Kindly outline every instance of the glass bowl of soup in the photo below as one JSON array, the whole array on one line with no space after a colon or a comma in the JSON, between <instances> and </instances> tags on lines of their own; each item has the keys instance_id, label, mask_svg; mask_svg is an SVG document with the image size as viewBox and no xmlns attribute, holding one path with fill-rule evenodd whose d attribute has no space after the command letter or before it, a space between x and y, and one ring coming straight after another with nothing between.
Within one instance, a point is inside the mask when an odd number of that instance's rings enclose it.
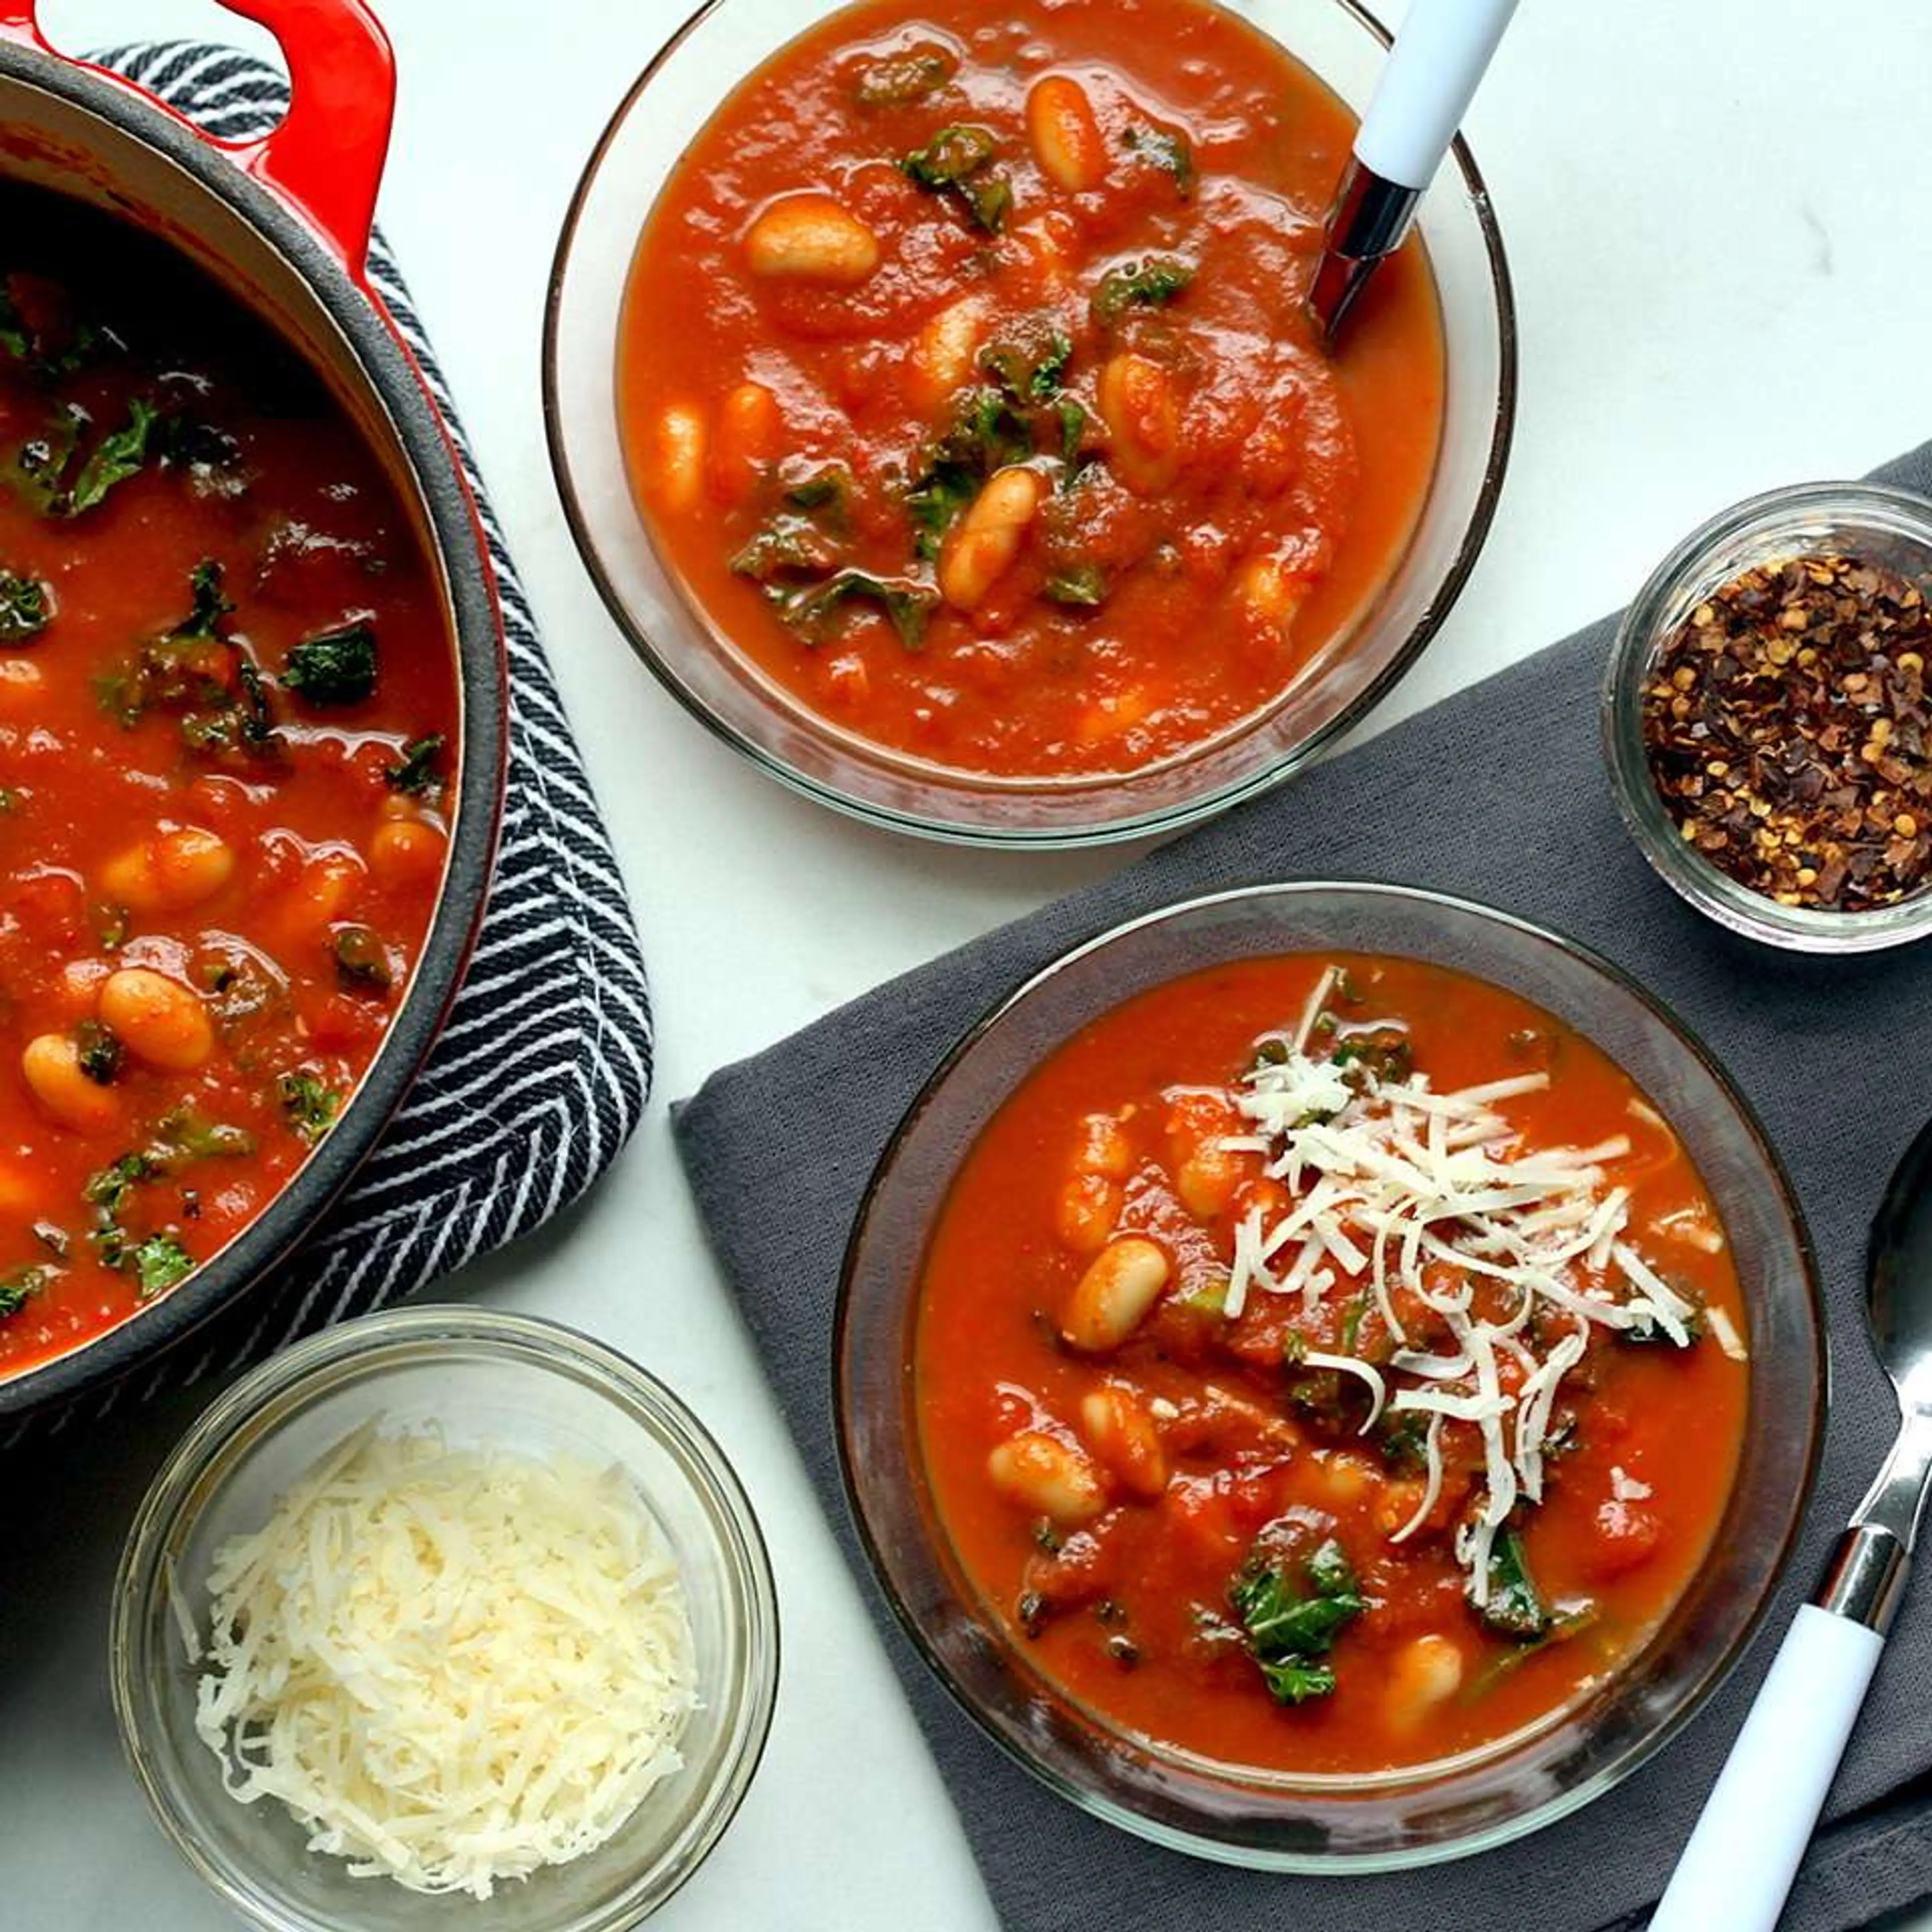
<instances>
[{"instance_id":1,"label":"glass bowl of soup","mask_svg":"<svg viewBox=\"0 0 1932 1932\"><path fill-rule=\"evenodd\" d=\"M835 1348L842 1466L862 1538L902 1627L967 1713L1047 1786L1104 1820L1174 1849L1262 1868L1383 1870L1473 1852L1546 1824L1611 1789L1676 1734L1741 1654L1786 1562L1813 1479L1826 1389L1820 1298L1800 1213L1764 1132L1712 1057L1636 984L1571 942L1477 904L1394 886L1295 884L1193 900L1080 946L1024 985L964 1037L910 1110L877 1169L848 1248Z\"/></svg>"},{"instance_id":2,"label":"glass bowl of soup","mask_svg":"<svg viewBox=\"0 0 1932 1932\"><path fill-rule=\"evenodd\" d=\"M983 4L981 0L867 0L843 8L724 0L700 10L652 62L599 141L566 221L550 293L545 352L547 424L566 514L605 602L637 652L687 708L772 776L870 821L956 841L1049 847L1166 830L1277 782L1384 695L1442 623L1487 533L1510 437L1516 360L1509 279L1486 190L1460 142L1404 246L1332 352L1305 315L1325 209L1388 45L1382 29L1346 0Z\"/></svg>"}]
</instances>

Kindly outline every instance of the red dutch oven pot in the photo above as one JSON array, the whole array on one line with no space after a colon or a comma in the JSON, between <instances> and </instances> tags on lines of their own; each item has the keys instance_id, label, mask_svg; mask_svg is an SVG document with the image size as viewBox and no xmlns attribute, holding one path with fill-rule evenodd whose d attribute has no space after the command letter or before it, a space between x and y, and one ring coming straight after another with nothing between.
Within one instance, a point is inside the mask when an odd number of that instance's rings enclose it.
<instances>
[{"instance_id":1,"label":"red dutch oven pot","mask_svg":"<svg viewBox=\"0 0 1932 1932\"><path fill-rule=\"evenodd\" d=\"M395 68L386 35L361 0L224 0L231 11L267 26L279 41L291 76L291 107L280 124L262 140L232 144L203 136L175 111L111 73L58 55L37 29L33 0L0 0L0 178L34 184L83 201L177 248L275 330L314 368L383 462L436 568L459 676L459 752L448 873L415 976L372 1066L323 1143L259 1218L181 1285L120 1325L64 1355L0 1382L0 1417L71 1397L146 1364L249 1291L260 1292L370 1150L435 1040L460 978L482 911L502 810L507 685L500 622L484 533L442 418L366 272L374 203L393 119Z\"/></svg>"}]
</instances>

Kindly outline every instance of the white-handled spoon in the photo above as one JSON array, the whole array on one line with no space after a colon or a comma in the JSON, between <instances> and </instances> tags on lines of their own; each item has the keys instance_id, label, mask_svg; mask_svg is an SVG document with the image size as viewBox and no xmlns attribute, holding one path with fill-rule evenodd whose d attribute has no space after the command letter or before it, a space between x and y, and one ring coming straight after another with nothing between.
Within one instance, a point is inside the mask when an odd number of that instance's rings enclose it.
<instances>
[{"instance_id":1,"label":"white-handled spoon","mask_svg":"<svg viewBox=\"0 0 1932 1932\"><path fill-rule=\"evenodd\" d=\"M1370 103L1327 218L1324 254L1309 296L1309 308L1326 337L1334 340L1347 314L1381 260L1402 243L1516 8L1516 0L1412 0Z\"/></svg>"},{"instance_id":2,"label":"white-handled spoon","mask_svg":"<svg viewBox=\"0 0 1932 1932\"><path fill-rule=\"evenodd\" d=\"M1899 1162L1874 1225L1868 1263L1868 1320L1879 1358L1897 1389L1902 1418L1899 1436L1879 1476L1855 1513L1814 1600L1801 1607L1780 1648L1651 1923L1649 1932L1769 1932L1775 1926L1852 1729L1902 1595L1932 1476L1932 1126L1927 1127Z\"/></svg>"}]
</instances>

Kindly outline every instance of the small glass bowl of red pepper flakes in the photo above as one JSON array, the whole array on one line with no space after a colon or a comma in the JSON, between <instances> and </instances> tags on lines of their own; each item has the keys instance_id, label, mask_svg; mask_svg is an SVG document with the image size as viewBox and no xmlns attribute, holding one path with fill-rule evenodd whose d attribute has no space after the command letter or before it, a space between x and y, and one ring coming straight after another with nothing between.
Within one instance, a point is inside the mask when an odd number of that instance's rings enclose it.
<instances>
[{"instance_id":1,"label":"small glass bowl of red pepper flakes","mask_svg":"<svg viewBox=\"0 0 1932 1932\"><path fill-rule=\"evenodd\" d=\"M1619 810L1650 864L1691 905L1732 929L1768 944L1824 953L1852 953L1897 946L1932 932L1932 500L1904 491L1859 483L1797 485L1747 500L1695 530L1663 561L1624 615L1603 692L1605 739Z\"/></svg>"}]
</instances>

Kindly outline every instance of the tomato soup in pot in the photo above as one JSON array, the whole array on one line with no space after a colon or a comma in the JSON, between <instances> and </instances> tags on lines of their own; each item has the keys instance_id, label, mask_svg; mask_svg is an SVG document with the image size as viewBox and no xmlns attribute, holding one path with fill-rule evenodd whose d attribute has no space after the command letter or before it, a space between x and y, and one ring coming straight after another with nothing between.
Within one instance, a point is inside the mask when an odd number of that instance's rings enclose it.
<instances>
[{"instance_id":1,"label":"tomato soup in pot","mask_svg":"<svg viewBox=\"0 0 1932 1932\"><path fill-rule=\"evenodd\" d=\"M0 189L8 245L0 266L0 1377L71 1350L170 1292L260 1215L330 1130L382 1044L423 949L446 873L458 710L454 659L434 567L378 459L311 370L229 296L160 243L40 189Z\"/></svg>"}]
</instances>

